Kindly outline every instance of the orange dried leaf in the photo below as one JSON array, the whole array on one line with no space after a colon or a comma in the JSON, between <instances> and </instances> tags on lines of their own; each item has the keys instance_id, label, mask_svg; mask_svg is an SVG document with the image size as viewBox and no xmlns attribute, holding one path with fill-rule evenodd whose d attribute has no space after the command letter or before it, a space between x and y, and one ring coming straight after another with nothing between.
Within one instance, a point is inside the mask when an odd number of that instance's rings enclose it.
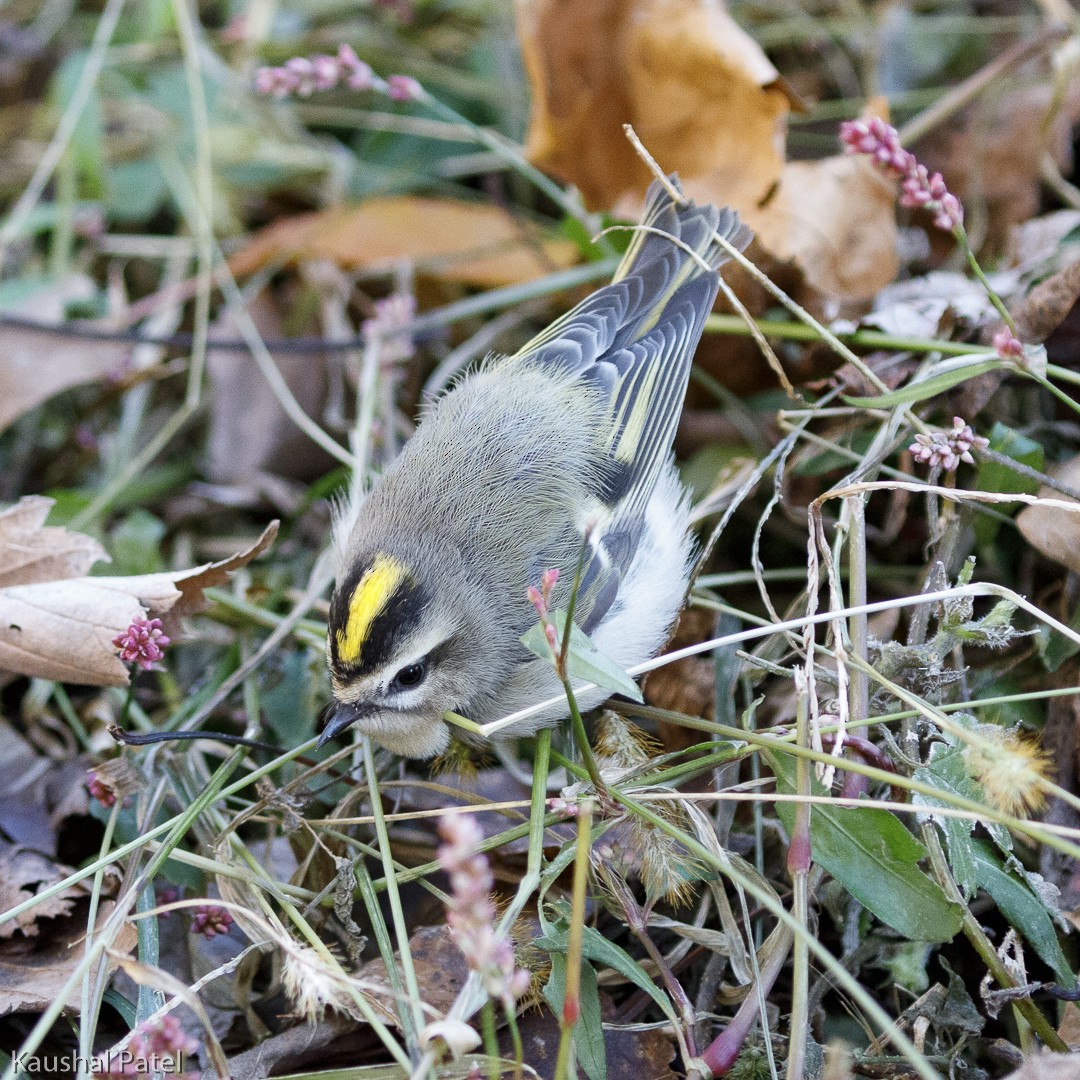
<instances>
[{"instance_id":1,"label":"orange dried leaf","mask_svg":"<svg viewBox=\"0 0 1080 1080\"><path fill-rule=\"evenodd\" d=\"M629 122L665 170L679 172L682 177L710 178L721 202L744 208L765 197L783 167L783 129L791 97L763 51L731 18L720 4L706 0L643 0L632 5L612 0L525 0L517 5L519 37L533 94L533 111L526 148L532 162L580 188L590 206L610 209L623 196L639 197L650 181L650 173L625 140L623 125Z\"/></svg>"},{"instance_id":2,"label":"orange dried leaf","mask_svg":"<svg viewBox=\"0 0 1080 1080\"><path fill-rule=\"evenodd\" d=\"M817 162L784 163L784 130L792 100L785 84L757 44L713 0L646 0L630 5L612 0L526 0L518 5L518 28L534 98L527 150L535 164L578 186L590 205L613 208L630 219L638 216L650 173L625 139L622 126L628 122L664 170L679 172L687 194L699 201L736 207L772 258L796 264L812 287L825 297L842 301L867 299L893 279L897 270L894 184L867 161L838 156ZM884 103L871 101L868 112L880 114Z\"/></svg>"},{"instance_id":3,"label":"orange dried leaf","mask_svg":"<svg viewBox=\"0 0 1080 1080\"><path fill-rule=\"evenodd\" d=\"M452 199L402 196L373 199L280 220L260 231L229 260L230 269L238 276L245 276L270 266L324 258L346 269L390 270L403 260L418 263L422 271L438 278L480 288L491 288L529 281L576 262L577 248L572 242L549 239L536 227L498 207Z\"/></svg>"}]
</instances>

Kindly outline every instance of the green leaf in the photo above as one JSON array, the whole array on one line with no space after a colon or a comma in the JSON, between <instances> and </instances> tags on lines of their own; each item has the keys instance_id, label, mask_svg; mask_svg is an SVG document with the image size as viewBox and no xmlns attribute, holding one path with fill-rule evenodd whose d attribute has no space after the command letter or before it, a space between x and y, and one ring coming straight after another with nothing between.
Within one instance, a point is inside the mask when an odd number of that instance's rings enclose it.
<instances>
[{"instance_id":1,"label":"green leaf","mask_svg":"<svg viewBox=\"0 0 1080 1080\"><path fill-rule=\"evenodd\" d=\"M1056 672L1063 663L1078 652L1080 648L1072 639L1040 622L1035 639L1035 645L1044 666L1048 672ZM1080 631L1080 603L1074 609L1066 623L1071 629Z\"/></svg>"},{"instance_id":2,"label":"green leaf","mask_svg":"<svg viewBox=\"0 0 1080 1080\"><path fill-rule=\"evenodd\" d=\"M586 926L584 930L582 950L584 958L602 966L610 968L618 972L647 994L668 1017L675 1021L673 1008L669 999L657 985L623 949L603 936L594 928ZM563 916L550 926L548 935L535 940L535 944L551 954L553 959L556 954L565 953L567 948L568 916Z\"/></svg>"},{"instance_id":3,"label":"green leaf","mask_svg":"<svg viewBox=\"0 0 1080 1080\"><path fill-rule=\"evenodd\" d=\"M865 907L884 922L911 940L950 941L961 928L961 909L947 898L942 889L917 866L927 852L891 812L875 808L837 808L815 805L811 809L811 842L813 859L841 883ZM789 756L770 752L766 754L782 792L794 792L795 765ZM775 810L790 832L794 824L795 804L779 803ZM825 794L821 785L813 782L813 794Z\"/></svg>"},{"instance_id":4,"label":"green leaf","mask_svg":"<svg viewBox=\"0 0 1080 1080\"><path fill-rule=\"evenodd\" d=\"M607 1074L606 1057L598 985L595 972L588 963L582 963L580 977L580 1016L572 1034L574 1048L577 1059L591 1080L605 1080ZM542 993L556 1017L561 1017L565 995L566 971L567 961L564 954L555 953L551 955L552 964L551 973Z\"/></svg>"},{"instance_id":5,"label":"green leaf","mask_svg":"<svg viewBox=\"0 0 1080 1080\"><path fill-rule=\"evenodd\" d=\"M641 692L634 680L616 663L596 648L590 638L575 624L571 630L567 667L570 678L593 683L605 689L625 695L638 702L644 701ZM541 624L537 623L520 639L523 645L538 657L553 661L551 650ZM551 613L550 618L556 629L560 642L563 638L566 622L566 612L559 610Z\"/></svg>"},{"instance_id":6,"label":"green leaf","mask_svg":"<svg viewBox=\"0 0 1080 1080\"><path fill-rule=\"evenodd\" d=\"M98 198L103 190L103 177L105 165L105 125L101 100L96 86L92 86L83 101L78 123L72 134L69 146L81 183L80 195ZM60 65L55 74L50 96L59 111L72 107L84 69L90 58L88 50L79 50L70 54Z\"/></svg>"},{"instance_id":7,"label":"green leaf","mask_svg":"<svg viewBox=\"0 0 1080 1080\"><path fill-rule=\"evenodd\" d=\"M872 397L855 397L842 395L844 401L851 406L870 408L890 408L897 405L916 403L936 396L974 377L1002 367L1002 360L994 353L970 354L962 364L925 379L909 383L897 390Z\"/></svg>"},{"instance_id":8,"label":"green leaf","mask_svg":"<svg viewBox=\"0 0 1080 1080\"><path fill-rule=\"evenodd\" d=\"M148 221L169 198L169 190L164 174L158 161L153 159L142 159L111 164L108 170L105 197L105 206L111 220L123 224L131 224Z\"/></svg>"},{"instance_id":9,"label":"green leaf","mask_svg":"<svg viewBox=\"0 0 1080 1080\"><path fill-rule=\"evenodd\" d=\"M267 726L284 745L288 745L290 740L306 737L312 731L315 708L312 690L311 670L307 653L303 650L285 654L279 665L276 682L263 691L260 702Z\"/></svg>"},{"instance_id":10,"label":"green leaf","mask_svg":"<svg viewBox=\"0 0 1080 1080\"><path fill-rule=\"evenodd\" d=\"M970 776L961 749L938 743L932 747L928 766L915 770L914 779L940 789L944 792L982 802L982 791ZM971 899L977 888L976 864L971 833L974 824L971 820L953 817L940 817L933 820L944 836L949 864L955 879L965 899ZM913 797L914 803L931 807L943 807L951 804L916 792Z\"/></svg>"},{"instance_id":11,"label":"green leaf","mask_svg":"<svg viewBox=\"0 0 1080 1080\"><path fill-rule=\"evenodd\" d=\"M1045 903L1033 892L1028 883L1005 869L1000 859L987 842L979 841L973 843L978 883L993 899L1011 926L1024 936L1039 956L1054 972L1059 982L1070 989L1076 986L1076 978L1062 951L1052 919Z\"/></svg>"}]
</instances>

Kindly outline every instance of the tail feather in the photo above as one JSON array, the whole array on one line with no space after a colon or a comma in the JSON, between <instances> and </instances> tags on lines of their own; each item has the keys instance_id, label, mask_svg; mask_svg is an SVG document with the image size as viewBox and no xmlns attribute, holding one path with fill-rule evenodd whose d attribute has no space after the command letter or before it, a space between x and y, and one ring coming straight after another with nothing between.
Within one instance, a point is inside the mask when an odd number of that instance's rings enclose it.
<instances>
[{"instance_id":1,"label":"tail feather","mask_svg":"<svg viewBox=\"0 0 1080 1080\"><path fill-rule=\"evenodd\" d=\"M699 205L685 199L677 175L668 177L668 184L683 201L678 203L666 186L656 179L648 188L641 227L635 230L634 236L615 273L613 281L620 281L657 260L678 251L700 272L704 272L701 261L714 271L731 257L718 239L718 235L741 251L749 244L752 234L731 208L716 208L712 204Z\"/></svg>"}]
</instances>

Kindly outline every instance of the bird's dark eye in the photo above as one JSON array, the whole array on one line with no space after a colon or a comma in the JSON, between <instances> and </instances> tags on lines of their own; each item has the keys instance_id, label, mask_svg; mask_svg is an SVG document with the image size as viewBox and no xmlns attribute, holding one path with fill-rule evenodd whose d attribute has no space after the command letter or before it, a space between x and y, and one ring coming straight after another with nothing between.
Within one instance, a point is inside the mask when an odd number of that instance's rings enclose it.
<instances>
[{"instance_id":1,"label":"bird's dark eye","mask_svg":"<svg viewBox=\"0 0 1080 1080\"><path fill-rule=\"evenodd\" d=\"M396 673L391 683L391 690L403 690L416 687L424 680L427 668L426 661L422 660L416 663L405 666Z\"/></svg>"}]
</instances>

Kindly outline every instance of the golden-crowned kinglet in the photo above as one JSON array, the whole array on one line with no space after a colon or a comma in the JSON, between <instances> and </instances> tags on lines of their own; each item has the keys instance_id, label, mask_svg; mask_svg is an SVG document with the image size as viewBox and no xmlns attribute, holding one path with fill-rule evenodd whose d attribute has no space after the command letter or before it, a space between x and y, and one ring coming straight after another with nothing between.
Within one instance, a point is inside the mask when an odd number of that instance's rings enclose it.
<instances>
[{"instance_id":1,"label":"golden-crowned kinglet","mask_svg":"<svg viewBox=\"0 0 1080 1080\"><path fill-rule=\"evenodd\" d=\"M692 545L687 533L688 503L670 452L695 348L719 287L715 268L726 259L715 233L742 249L751 237L734 212L677 200L657 181L649 189L644 219L611 283L595 292L514 355L490 360L462 379L429 409L412 439L362 502L341 546L341 561L329 612L328 657L335 703L321 743L353 725L383 746L408 757L430 757L447 747L446 710L485 724L562 693L553 665L529 652L519 640L538 619L525 593L549 567L562 570L551 604L566 609L575 569L587 542L574 619L602 652L626 668L650 658L663 643L684 599ZM525 735L568 716L565 699L499 733ZM599 689L581 695L581 709L595 707L610 693Z\"/></svg>"}]
</instances>

